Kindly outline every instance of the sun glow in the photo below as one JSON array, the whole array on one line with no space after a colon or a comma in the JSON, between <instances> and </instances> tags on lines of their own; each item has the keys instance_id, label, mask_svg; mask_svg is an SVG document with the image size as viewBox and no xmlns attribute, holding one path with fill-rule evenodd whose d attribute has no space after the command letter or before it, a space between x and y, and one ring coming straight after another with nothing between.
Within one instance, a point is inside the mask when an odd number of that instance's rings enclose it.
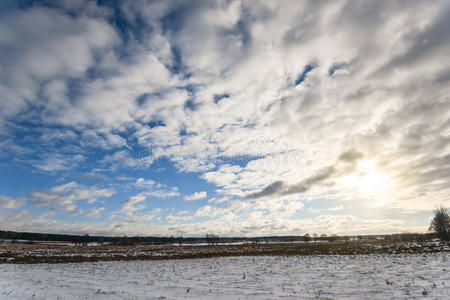
<instances>
[{"instance_id":1,"label":"sun glow","mask_svg":"<svg viewBox=\"0 0 450 300\"><path fill-rule=\"evenodd\" d=\"M371 159L372 160L362 160L358 162L356 172L342 179L344 184L356 189L360 193L366 196L373 196L378 195L384 192L388 185L388 176L384 174L379 172L376 166L376 161Z\"/></svg>"}]
</instances>

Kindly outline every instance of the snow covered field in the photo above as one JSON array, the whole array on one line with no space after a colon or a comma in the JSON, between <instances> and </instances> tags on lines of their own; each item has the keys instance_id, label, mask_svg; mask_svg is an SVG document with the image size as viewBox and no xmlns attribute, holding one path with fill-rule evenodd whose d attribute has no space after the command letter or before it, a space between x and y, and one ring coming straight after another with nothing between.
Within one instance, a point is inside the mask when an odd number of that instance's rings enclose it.
<instances>
[{"instance_id":1,"label":"snow covered field","mask_svg":"<svg viewBox=\"0 0 450 300\"><path fill-rule=\"evenodd\" d=\"M450 299L450 253L434 253L432 254L416 254L378 255L267 257L237 257L179 260L80 263L66 264L0 265L0 299L7 299L153 299L175 299L180 298L203 299L268 299L281 298L290 299L319 298L358 299L417 298Z\"/></svg>"}]
</instances>

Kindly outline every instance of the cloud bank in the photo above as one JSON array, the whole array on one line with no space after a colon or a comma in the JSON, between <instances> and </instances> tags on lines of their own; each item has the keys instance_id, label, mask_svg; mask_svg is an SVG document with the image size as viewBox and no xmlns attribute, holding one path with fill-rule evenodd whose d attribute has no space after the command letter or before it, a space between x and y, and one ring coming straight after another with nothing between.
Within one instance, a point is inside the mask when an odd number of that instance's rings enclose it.
<instances>
[{"instance_id":1,"label":"cloud bank","mask_svg":"<svg viewBox=\"0 0 450 300\"><path fill-rule=\"evenodd\" d=\"M8 228L49 230L52 223L60 231L147 234L150 222L155 234L199 234L209 231L229 235L284 234L333 230L344 232L358 223L367 231L401 231L410 228L426 229L430 212L438 204L450 207L450 53L449 49L450 5L446 0L418 1L293 1L271 2L245 1L128 1L102 3L79 1L32 1L19 6L10 1L3 7L0 22L0 53L3 59L0 71L0 165L7 184L0 189L0 208ZM11 210L20 215L37 217L36 227L30 227L12 215ZM380 216L366 222L365 209L379 210ZM411 221L410 214L416 214L418 221ZM73 222L66 221L67 214L71 214Z\"/></svg>"}]
</instances>

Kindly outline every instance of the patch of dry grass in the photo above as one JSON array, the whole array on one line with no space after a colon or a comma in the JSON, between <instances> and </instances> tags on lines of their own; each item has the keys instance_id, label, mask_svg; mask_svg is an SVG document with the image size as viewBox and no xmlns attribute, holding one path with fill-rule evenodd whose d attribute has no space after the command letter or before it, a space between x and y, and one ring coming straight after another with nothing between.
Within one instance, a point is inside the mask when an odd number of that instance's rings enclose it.
<instances>
[{"instance_id":1,"label":"patch of dry grass","mask_svg":"<svg viewBox=\"0 0 450 300\"><path fill-rule=\"evenodd\" d=\"M157 246L153 245L121 246L106 245L102 246L75 246L20 244L0 245L0 262L7 263L60 263L129 260L149 260L206 258L230 256L285 256L308 255L339 255L385 253L414 253L448 251L448 244L432 242L412 243L399 242L395 243L382 240L343 241L319 243L268 243L233 245L213 245L205 246L187 245L177 246L173 245Z\"/></svg>"}]
</instances>

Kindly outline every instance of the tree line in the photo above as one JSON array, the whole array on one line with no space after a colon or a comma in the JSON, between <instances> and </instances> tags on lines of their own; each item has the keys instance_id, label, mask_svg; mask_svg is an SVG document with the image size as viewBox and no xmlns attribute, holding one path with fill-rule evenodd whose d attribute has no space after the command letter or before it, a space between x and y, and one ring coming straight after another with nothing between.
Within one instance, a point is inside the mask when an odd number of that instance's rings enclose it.
<instances>
[{"instance_id":1,"label":"tree line","mask_svg":"<svg viewBox=\"0 0 450 300\"><path fill-rule=\"evenodd\" d=\"M0 230L0 239L15 242L27 243L44 242L58 242L69 243L77 245L86 245L90 243L95 243L101 245L107 244L128 246L137 245L162 245L205 244L209 245L233 243L244 243L297 242L328 242L358 240L367 240L384 239L392 241L423 241L435 238L438 235L434 233L404 233L385 235L358 235L348 236L328 235L307 234L300 236L276 236L254 237L219 237L218 235L208 234L204 237L188 237L176 236L164 237L118 236L112 237L104 236L78 235L56 234L24 232L4 231Z\"/></svg>"},{"instance_id":2,"label":"tree line","mask_svg":"<svg viewBox=\"0 0 450 300\"><path fill-rule=\"evenodd\" d=\"M218 235L208 234L204 237L189 237L175 236L165 237L117 236L113 237L103 236L92 236L88 234L82 235L55 234L26 232L4 231L0 230L0 239L27 243L40 242L59 242L72 243L78 245L86 245L90 243L120 245L144 245L193 244L205 244L212 245L222 243L235 243L240 242L247 243L282 242L316 242L325 241L330 242L337 241L383 239L394 241L423 241L438 238L442 240L450 240L450 217L448 211L441 206L434 211L434 217L430 223L429 233L404 233L385 235L368 235L338 236L334 234L328 236L324 234L305 234L301 236L276 236L254 237L219 237Z\"/></svg>"}]
</instances>

